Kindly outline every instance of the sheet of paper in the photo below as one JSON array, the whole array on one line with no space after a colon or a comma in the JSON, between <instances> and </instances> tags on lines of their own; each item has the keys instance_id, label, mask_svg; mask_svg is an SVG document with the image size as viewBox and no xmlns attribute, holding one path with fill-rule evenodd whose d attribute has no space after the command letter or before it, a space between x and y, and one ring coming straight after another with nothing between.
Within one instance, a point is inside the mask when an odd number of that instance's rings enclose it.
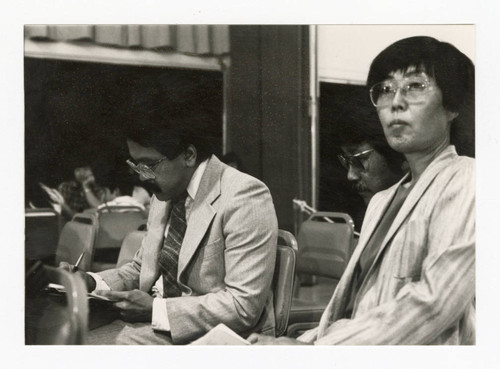
<instances>
[{"instance_id":1,"label":"sheet of paper","mask_svg":"<svg viewBox=\"0 0 500 369\"><path fill-rule=\"evenodd\" d=\"M191 345L250 345L250 343L241 337L225 325L221 323L215 327L202 337L192 342Z\"/></svg>"}]
</instances>

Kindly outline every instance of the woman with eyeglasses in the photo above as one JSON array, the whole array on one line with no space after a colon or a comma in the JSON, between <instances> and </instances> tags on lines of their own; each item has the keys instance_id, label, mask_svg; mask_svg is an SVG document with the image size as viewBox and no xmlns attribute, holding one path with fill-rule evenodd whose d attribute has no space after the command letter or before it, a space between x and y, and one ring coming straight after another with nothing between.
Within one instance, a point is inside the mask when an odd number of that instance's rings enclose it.
<instances>
[{"instance_id":1,"label":"woman with eyeglasses","mask_svg":"<svg viewBox=\"0 0 500 369\"><path fill-rule=\"evenodd\" d=\"M371 64L368 80L371 100L376 109L389 145L406 157L410 171L403 179L390 188L375 195L368 206L358 245L317 328L306 332L297 339L302 343L371 345L376 344L433 344L442 345L475 344L475 159L458 155L451 139L459 126L468 133L473 132L473 127L465 128L464 122L458 123L460 113L469 103L473 103L474 89L474 66L468 58L453 46L429 37L412 37L395 42L380 53ZM250 341L265 343L265 339L253 336Z\"/></svg>"}]
</instances>

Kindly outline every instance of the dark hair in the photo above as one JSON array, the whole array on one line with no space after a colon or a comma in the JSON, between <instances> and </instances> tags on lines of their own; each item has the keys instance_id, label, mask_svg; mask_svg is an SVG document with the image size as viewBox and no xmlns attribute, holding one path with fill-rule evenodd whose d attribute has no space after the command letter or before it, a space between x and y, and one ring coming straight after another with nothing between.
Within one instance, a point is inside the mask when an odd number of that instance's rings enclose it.
<instances>
[{"instance_id":1,"label":"dark hair","mask_svg":"<svg viewBox=\"0 0 500 369\"><path fill-rule=\"evenodd\" d=\"M338 116L330 118L336 120L336 140L339 146L348 145L359 145L363 143L367 143L386 159L387 163L391 170L396 171L401 171L401 165L405 159L404 155L392 149L388 144L377 114L368 97L368 91L362 92L355 96Z\"/></svg>"},{"instance_id":2,"label":"dark hair","mask_svg":"<svg viewBox=\"0 0 500 369\"><path fill-rule=\"evenodd\" d=\"M132 113L129 119L126 137L131 140L145 147L151 147L171 160L175 158L185 151L189 145L193 145L197 151L197 162L200 162L208 158L214 151L213 146L216 140L211 140L210 133L202 128L206 124L205 115L201 112L190 112L177 116L168 112L157 110L146 112Z\"/></svg>"},{"instance_id":3,"label":"dark hair","mask_svg":"<svg viewBox=\"0 0 500 369\"><path fill-rule=\"evenodd\" d=\"M242 172L246 171L241 160L237 154L232 151L225 154L221 157L221 161L226 164L233 163L237 164L237 169Z\"/></svg>"},{"instance_id":4,"label":"dark hair","mask_svg":"<svg viewBox=\"0 0 500 369\"><path fill-rule=\"evenodd\" d=\"M137 180L137 176L133 173L130 172L130 168L125 163L124 159L120 157L116 157L115 160L110 162L106 165L100 166L94 173L97 185L101 187L107 187L111 192L118 188L122 195L132 195L134 186Z\"/></svg>"},{"instance_id":5,"label":"dark hair","mask_svg":"<svg viewBox=\"0 0 500 369\"><path fill-rule=\"evenodd\" d=\"M472 61L454 46L446 42L439 41L431 37L417 36L400 40L392 44L385 49L375 58L371 64L367 82L369 88L375 84L388 78L391 72L400 71L405 71L412 67L433 77L442 92L443 107L449 111L459 113L459 118L452 123L450 135L451 143L456 145L459 152L469 155L474 153L474 138L475 134L474 123L475 70Z\"/></svg>"},{"instance_id":6,"label":"dark hair","mask_svg":"<svg viewBox=\"0 0 500 369\"><path fill-rule=\"evenodd\" d=\"M189 145L193 145L197 151L197 163L207 159L214 151L220 139L214 136L210 128L223 122L215 122L218 116L215 110L219 107L218 101L214 101L214 93L209 81L201 75L195 78L180 74L171 74L165 73L155 80L140 84L141 88L131 97L131 102L122 118L126 126L126 138L146 147L151 147L164 155L171 160L181 154Z\"/></svg>"}]
</instances>

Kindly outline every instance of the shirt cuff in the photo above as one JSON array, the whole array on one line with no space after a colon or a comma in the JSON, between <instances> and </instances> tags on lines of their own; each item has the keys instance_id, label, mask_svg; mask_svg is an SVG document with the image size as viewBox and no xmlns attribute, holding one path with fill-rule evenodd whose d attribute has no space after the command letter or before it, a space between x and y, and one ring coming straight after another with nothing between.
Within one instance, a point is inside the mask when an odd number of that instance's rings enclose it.
<instances>
[{"instance_id":1,"label":"shirt cuff","mask_svg":"<svg viewBox=\"0 0 500 369\"><path fill-rule=\"evenodd\" d=\"M166 331L170 331L170 326L167 311L166 303L166 299L162 298L154 298L153 302L152 323L152 328L155 330Z\"/></svg>"},{"instance_id":2,"label":"shirt cuff","mask_svg":"<svg viewBox=\"0 0 500 369\"><path fill-rule=\"evenodd\" d=\"M100 275L97 274L92 272L87 272L96 282L96 286L94 290L95 291L99 290L103 290L110 291L111 289ZM93 291L88 291L91 292Z\"/></svg>"}]
</instances>

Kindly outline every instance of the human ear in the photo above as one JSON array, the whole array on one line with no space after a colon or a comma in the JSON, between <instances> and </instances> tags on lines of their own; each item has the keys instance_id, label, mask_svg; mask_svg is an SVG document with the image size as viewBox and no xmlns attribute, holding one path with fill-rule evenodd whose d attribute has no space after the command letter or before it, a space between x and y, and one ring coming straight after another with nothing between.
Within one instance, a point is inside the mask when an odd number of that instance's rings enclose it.
<instances>
[{"instance_id":1,"label":"human ear","mask_svg":"<svg viewBox=\"0 0 500 369\"><path fill-rule=\"evenodd\" d=\"M188 145L184 152L184 157L185 165L188 167L194 167L196 164L197 152L196 148L192 145Z\"/></svg>"},{"instance_id":2,"label":"human ear","mask_svg":"<svg viewBox=\"0 0 500 369\"><path fill-rule=\"evenodd\" d=\"M449 122L451 122L459 116L459 113L457 112L453 112L446 110L447 120Z\"/></svg>"}]
</instances>

